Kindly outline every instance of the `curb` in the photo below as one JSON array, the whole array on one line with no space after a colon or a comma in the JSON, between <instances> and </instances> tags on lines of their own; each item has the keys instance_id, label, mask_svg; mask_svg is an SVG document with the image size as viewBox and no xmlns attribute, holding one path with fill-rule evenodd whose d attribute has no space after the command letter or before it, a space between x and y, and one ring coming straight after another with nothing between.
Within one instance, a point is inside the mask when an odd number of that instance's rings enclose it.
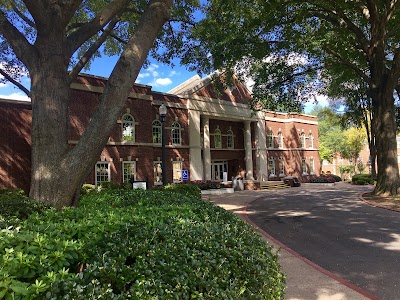
<instances>
[{"instance_id":1,"label":"curb","mask_svg":"<svg viewBox=\"0 0 400 300\"><path fill-rule=\"evenodd\" d=\"M244 220L252 226L267 239L271 240L272 242L276 244L281 248L282 248L295 257L301 260L309 265L318 271L331 278L343 285L357 292L363 296L371 300L382 300L382 299L368 292L354 284L351 283L331 272L314 263L287 246L270 235L254 223L250 219L247 214L247 208L249 204L258 199L254 199L247 203L242 210L241 214Z\"/></svg>"},{"instance_id":2,"label":"curb","mask_svg":"<svg viewBox=\"0 0 400 300\"><path fill-rule=\"evenodd\" d=\"M358 195L359 199L359 200L372 207L383 209L395 212L400 212L400 209L397 209L383 206L370 202L364 198L363 199L363 195L366 193L361 193Z\"/></svg>"}]
</instances>

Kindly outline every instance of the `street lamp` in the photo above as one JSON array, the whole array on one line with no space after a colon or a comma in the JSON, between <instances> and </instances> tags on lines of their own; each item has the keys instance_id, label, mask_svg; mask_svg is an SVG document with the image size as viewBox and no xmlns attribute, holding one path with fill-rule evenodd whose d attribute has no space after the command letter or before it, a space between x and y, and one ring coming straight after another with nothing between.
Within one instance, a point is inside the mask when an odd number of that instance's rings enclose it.
<instances>
[{"instance_id":1,"label":"street lamp","mask_svg":"<svg viewBox=\"0 0 400 300\"><path fill-rule=\"evenodd\" d=\"M160 118L162 125L162 135L161 139L162 147L162 182L163 186L166 186L167 182L166 175L166 160L165 141L165 124L166 120L167 108L164 103L159 107L159 112Z\"/></svg>"}]
</instances>

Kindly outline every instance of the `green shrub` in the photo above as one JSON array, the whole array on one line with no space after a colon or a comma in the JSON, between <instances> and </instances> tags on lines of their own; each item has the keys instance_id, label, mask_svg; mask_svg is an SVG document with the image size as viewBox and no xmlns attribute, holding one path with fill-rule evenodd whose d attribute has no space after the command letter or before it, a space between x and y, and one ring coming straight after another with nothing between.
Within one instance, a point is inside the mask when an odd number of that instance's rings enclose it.
<instances>
[{"instance_id":1,"label":"green shrub","mask_svg":"<svg viewBox=\"0 0 400 300\"><path fill-rule=\"evenodd\" d=\"M147 190L106 190L98 193L89 193L83 197L78 208L69 208L62 211L49 210L41 214L32 214L18 231L4 230L0 232L0 296L31 299L192 299L283 299L284 277L281 272L277 256L248 225L232 214L198 198L169 191Z\"/></svg>"},{"instance_id":2,"label":"green shrub","mask_svg":"<svg viewBox=\"0 0 400 300\"><path fill-rule=\"evenodd\" d=\"M31 214L35 212L40 212L48 208L48 206L40 202L29 199L25 194L23 190L19 189L0 189L0 228L6 228L10 226L17 226L21 221L25 219Z\"/></svg>"},{"instance_id":3,"label":"green shrub","mask_svg":"<svg viewBox=\"0 0 400 300\"><path fill-rule=\"evenodd\" d=\"M217 181L209 180L193 180L195 181L190 181L190 184L198 186L201 189L199 190L217 189L221 188L221 183Z\"/></svg>"},{"instance_id":4,"label":"green shrub","mask_svg":"<svg viewBox=\"0 0 400 300\"><path fill-rule=\"evenodd\" d=\"M167 185L164 190L171 191L188 196L192 196L196 198L200 198L201 196L201 191L199 187L197 185L193 184L174 184L170 185Z\"/></svg>"},{"instance_id":5,"label":"green shrub","mask_svg":"<svg viewBox=\"0 0 400 300\"><path fill-rule=\"evenodd\" d=\"M342 181L342 178L339 176L332 174L329 175L329 176L334 178L336 182L338 182Z\"/></svg>"},{"instance_id":6,"label":"green shrub","mask_svg":"<svg viewBox=\"0 0 400 300\"><path fill-rule=\"evenodd\" d=\"M352 183L357 185L374 184L374 179L373 179L371 174L357 174L352 177Z\"/></svg>"}]
</instances>

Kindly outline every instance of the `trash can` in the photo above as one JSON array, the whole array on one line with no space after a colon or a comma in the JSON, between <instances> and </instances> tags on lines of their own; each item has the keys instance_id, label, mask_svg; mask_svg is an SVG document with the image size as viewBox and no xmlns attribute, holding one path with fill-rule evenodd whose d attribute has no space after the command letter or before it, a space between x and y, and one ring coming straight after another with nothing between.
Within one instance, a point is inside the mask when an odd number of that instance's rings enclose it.
<instances>
[{"instance_id":1,"label":"trash can","mask_svg":"<svg viewBox=\"0 0 400 300\"><path fill-rule=\"evenodd\" d=\"M292 187L297 187L301 186L301 184L298 178L294 176L288 176L283 178L284 183Z\"/></svg>"}]
</instances>

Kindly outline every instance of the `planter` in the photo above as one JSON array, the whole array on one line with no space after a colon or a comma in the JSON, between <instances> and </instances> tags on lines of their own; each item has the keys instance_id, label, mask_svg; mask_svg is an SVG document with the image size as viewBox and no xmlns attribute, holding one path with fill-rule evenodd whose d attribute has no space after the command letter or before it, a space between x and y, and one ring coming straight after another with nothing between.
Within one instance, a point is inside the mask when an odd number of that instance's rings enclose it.
<instances>
[{"instance_id":1,"label":"planter","mask_svg":"<svg viewBox=\"0 0 400 300\"><path fill-rule=\"evenodd\" d=\"M218 189L215 189L201 190L201 194L204 195L216 195L228 193L234 193L234 189L232 188L222 188Z\"/></svg>"}]
</instances>

